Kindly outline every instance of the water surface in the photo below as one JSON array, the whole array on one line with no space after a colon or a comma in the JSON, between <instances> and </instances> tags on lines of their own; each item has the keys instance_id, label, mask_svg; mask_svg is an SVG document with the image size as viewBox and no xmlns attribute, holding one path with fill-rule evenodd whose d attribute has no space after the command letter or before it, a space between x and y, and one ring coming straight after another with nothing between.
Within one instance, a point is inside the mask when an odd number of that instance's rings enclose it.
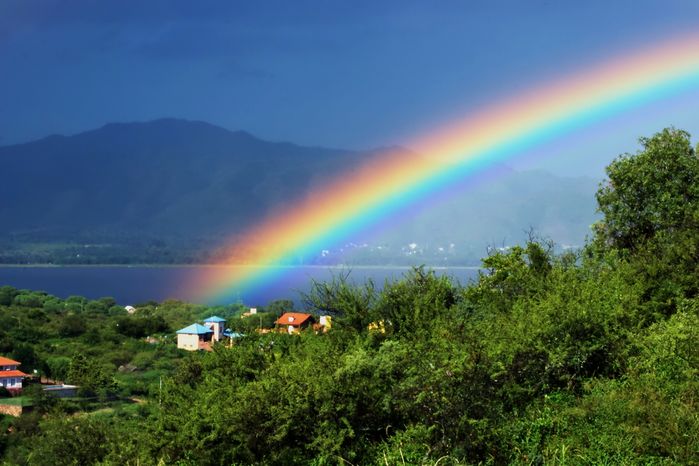
<instances>
[{"instance_id":1,"label":"water surface","mask_svg":"<svg viewBox=\"0 0 699 466\"><path fill-rule=\"evenodd\" d=\"M9 285L18 288L41 290L62 298L77 294L92 299L108 296L114 298L121 304L136 304L150 300L161 301L168 299L190 300L185 294L183 284L191 282L201 271L202 266L0 266L0 286ZM301 293L308 291L312 280L323 281L331 280L334 275L349 273L349 281L360 284L371 278L379 286L387 280L397 280L410 270L406 267L346 267L300 266L287 269L281 278L262 289L240 294L235 300L254 306L262 306L275 299L291 299L300 304ZM477 268L434 268L436 273L449 276L461 283L466 283L477 275Z\"/></svg>"}]
</instances>

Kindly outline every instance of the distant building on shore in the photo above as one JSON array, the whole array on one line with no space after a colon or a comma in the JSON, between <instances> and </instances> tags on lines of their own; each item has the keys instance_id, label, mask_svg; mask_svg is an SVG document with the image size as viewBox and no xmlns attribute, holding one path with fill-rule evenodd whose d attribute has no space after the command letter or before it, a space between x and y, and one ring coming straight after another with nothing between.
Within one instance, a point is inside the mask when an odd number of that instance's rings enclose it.
<instances>
[{"instance_id":1,"label":"distant building on shore","mask_svg":"<svg viewBox=\"0 0 699 466\"><path fill-rule=\"evenodd\" d=\"M241 318L245 318L257 314L257 308L249 308L249 311L245 312L241 315Z\"/></svg>"}]
</instances>

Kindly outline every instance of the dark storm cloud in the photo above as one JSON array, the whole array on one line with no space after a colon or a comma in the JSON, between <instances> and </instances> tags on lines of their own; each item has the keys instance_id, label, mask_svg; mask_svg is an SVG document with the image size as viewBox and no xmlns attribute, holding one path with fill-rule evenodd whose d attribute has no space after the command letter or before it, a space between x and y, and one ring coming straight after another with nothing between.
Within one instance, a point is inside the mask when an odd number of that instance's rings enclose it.
<instances>
[{"instance_id":1,"label":"dark storm cloud","mask_svg":"<svg viewBox=\"0 0 699 466\"><path fill-rule=\"evenodd\" d=\"M229 23L255 23L272 25L282 23L292 23L310 26L337 23L347 24L357 21L365 21L368 16L387 14L391 9L388 3L384 6L368 1L344 2L322 2L303 0L278 0L261 2L197 0L124 0L113 2L102 0L3 0L0 4L0 29L10 29L30 26L51 27L69 24L99 24L104 25L125 23L146 25L175 21L184 21L188 22L209 21Z\"/></svg>"},{"instance_id":2,"label":"dark storm cloud","mask_svg":"<svg viewBox=\"0 0 699 466\"><path fill-rule=\"evenodd\" d=\"M245 78L261 80L273 79L278 77L278 75L268 70L256 67L245 66L233 59L222 60L219 65L219 69L215 76L219 79L228 80L235 78Z\"/></svg>"},{"instance_id":3,"label":"dark storm cloud","mask_svg":"<svg viewBox=\"0 0 699 466\"><path fill-rule=\"evenodd\" d=\"M4 0L0 5L0 24L37 25L48 27L66 24L89 23L105 24L126 23L148 23L175 20L185 18L190 20L213 19L227 16L239 9L234 2L166 0L155 0L143 1L125 0L117 2L110 2L102 0L41 0L37 1L15 0Z\"/></svg>"},{"instance_id":4,"label":"dark storm cloud","mask_svg":"<svg viewBox=\"0 0 699 466\"><path fill-rule=\"evenodd\" d=\"M351 5L342 3L293 1L270 1L256 6L250 2L190 1L178 0L128 1L112 2L88 0L61 1L57 0L44 0L33 2L21 0L0 1L0 43L8 41L18 34L45 36L53 34L63 35L68 42L71 35L80 34L83 41L69 45L72 49L79 48L81 53L116 51L129 52L150 60L197 60L253 54L258 56L279 51L300 52L313 47L318 51L337 47L333 38L348 31L347 41L355 40L355 23L366 23L376 19L383 10L368 3L356 2Z\"/></svg>"},{"instance_id":5,"label":"dark storm cloud","mask_svg":"<svg viewBox=\"0 0 699 466\"><path fill-rule=\"evenodd\" d=\"M197 24L172 24L162 27L152 33L140 38L139 42L134 44L133 51L149 59L162 59L197 60L205 58L227 56L234 54L240 49L244 48L232 34L225 34L209 25Z\"/></svg>"},{"instance_id":6,"label":"dark storm cloud","mask_svg":"<svg viewBox=\"0 0 699 466\"><path fill-rule=\"evenodd\" d=\"M267 1L131 0L0 0L0 69L12 71L0 73L0 128L7 144L55 133L75 133L112 121L130 121L172 116L210 121L232 129L244 129L264 137L295 142L354 148L406 143L410 136L433 128L505 94L510 95L545 77L580 68L586 63L697 25L699 3L670 0L661 6L654 0L523 2L516 0L422 2L417 0L271 0Z\"/></svg>"}]
</instances>

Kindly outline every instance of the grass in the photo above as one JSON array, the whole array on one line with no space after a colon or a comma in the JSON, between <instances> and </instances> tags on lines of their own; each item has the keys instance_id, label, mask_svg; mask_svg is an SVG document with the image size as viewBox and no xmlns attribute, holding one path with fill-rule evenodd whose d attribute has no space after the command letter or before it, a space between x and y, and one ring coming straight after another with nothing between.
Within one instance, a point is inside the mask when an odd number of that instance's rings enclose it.
<instances>
[{"instance_id":1,"label":"grass","mask_svg":"<svg viewBox=\"0 0 699 466\"><path fill-rule=\"evenodd\" d=\"M15 406L29 406L32 404L30 398L23 396L17 396L19 397L3 398L0 399L0 404L4 405Z\"/></svg>"}]
</instances>

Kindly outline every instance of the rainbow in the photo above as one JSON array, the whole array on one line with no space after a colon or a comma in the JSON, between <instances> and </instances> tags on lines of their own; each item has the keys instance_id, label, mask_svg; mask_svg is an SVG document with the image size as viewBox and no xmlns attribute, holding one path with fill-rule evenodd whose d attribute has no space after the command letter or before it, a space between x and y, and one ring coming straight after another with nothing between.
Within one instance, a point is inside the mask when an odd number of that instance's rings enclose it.
<instances>
[{"instance_id":1,"label":"rainbow","mask_svg":"<svg viewBox=\"0 0 699 466\"><path fill-rule=\"evenodd\" d=\"M284 207L283 211L271 216L230 242L230 264L254 264L243 267L210 267L191 284L194 298L206 302L225 302L239 292L268 283L287 272L284 268L259 266L294 263L297 257L315 255L329 244L336 244L373 225L395 212L465 179L484 172L488 167L515 157L541 144L622 112L699 87L699 34L677 38L586 68L473 112L465 118L413 142L416 153L385 153L328 183L305 198Z\"/></svg>"}]
</instances>

